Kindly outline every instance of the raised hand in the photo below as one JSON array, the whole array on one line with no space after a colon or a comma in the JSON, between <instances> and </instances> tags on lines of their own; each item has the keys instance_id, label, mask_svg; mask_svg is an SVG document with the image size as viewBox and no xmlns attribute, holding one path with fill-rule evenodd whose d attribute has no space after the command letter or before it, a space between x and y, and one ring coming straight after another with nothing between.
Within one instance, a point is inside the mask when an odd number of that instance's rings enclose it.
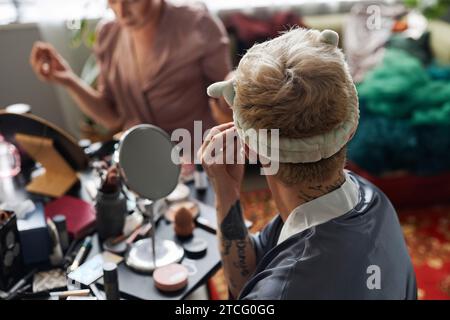
<instances>
[{"instance_id":1,"label":"raised hand","mask_svg":"<svg viewBox=\"0 0 450 320\"><path fill-rule=\"evenodd\" d=\"M42 42L36 42L33 46L30 56L30 63L34 71L40 80L48 82L61 84L64 85L68 83L74 75L72 70L68 64L52 45Z\"/></svg>"},{"instance_id":2,"label":"raised hand","mask_svg":"<svg viewBox=\"0 0 450 320\"><path fill-rule=\"evenodd\" d=\"M206 171L215 191L218 210L225 214L228 210L239 198L240 189L244 172L244 155L241 143L238 137L234 124L231 122L212 128L198 152L198 157Z\"/></svg>"}]
</instances>

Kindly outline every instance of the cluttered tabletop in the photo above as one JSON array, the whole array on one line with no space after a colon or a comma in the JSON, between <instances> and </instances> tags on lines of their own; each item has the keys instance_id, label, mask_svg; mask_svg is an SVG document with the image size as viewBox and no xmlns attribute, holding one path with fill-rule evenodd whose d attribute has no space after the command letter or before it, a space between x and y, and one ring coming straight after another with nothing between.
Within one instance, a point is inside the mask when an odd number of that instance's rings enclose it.
<instances>
[{"instance_id":1,"label":"cluttered tabletop","mask_svg":"<svg viewBox=\"0 0 450 320\"><path fill-rule=\"evenodd\" d=\"M8 171L1 171L0 186L0 292L0 299L59 299L82 300L153 299L183 299L208 280L221 265L215 233L216 226L213 191L199 166L175 166L171 169L163 168L164 177L158 177L159 172L149 171L150 176L134 171L137 163L128 163L133 156L124 139L93 143L87 141L75 142L50 125L37 119L10 118L0 114L0 123L7 120L8 125L2 125L0 131L0 148L5 147L20 164L19 168L8 158ZM134 135L128 134L129 145L134 147L139 139L154 140L160 150L166 138L153 128L144 127ZM150 144L148 156L139 151L139 161L156 161ZM29 132L15 132L19 121L30 121ZM159 163L153 162L150 167L157 168ZM121 152L127 155L126 160L121 159ZM136 192L144 187L145 192ZM168 159L158 159L163 163Z\"/></svg>"}]
</instances>

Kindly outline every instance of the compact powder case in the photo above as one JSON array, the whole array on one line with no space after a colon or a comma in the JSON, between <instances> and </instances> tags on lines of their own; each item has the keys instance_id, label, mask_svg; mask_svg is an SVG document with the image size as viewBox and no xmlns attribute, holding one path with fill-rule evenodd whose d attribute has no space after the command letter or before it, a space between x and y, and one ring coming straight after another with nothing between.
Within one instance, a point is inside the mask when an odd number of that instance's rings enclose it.
<instances>
[{"instance_id":1,"label":"compact powder case","mask_svg":"<svg viewBox=\"0 0 450 320\"><path fill-rule=\"evenodd\" d=\"M154 271L153 276L155 287L164 292L174 292L178 291L182 289L187 286L188 280L188 269L184 266L180 264L176 263L177 264L172 264L162 267L158 268Z\"/></svg>"}]
</instances>

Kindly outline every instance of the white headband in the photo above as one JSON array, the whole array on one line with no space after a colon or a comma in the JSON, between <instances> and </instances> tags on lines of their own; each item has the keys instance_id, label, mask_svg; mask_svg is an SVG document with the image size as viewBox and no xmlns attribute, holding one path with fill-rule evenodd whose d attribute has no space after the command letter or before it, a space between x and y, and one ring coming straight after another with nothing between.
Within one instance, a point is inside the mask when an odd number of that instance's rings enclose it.
<instances>
[{"instance_id":1,"label":"white headband","mask_svg":"<svg viewBox=\"0 0 450 320\"><path fill-rule=\"evenodd\" d=\"M274 159L267 155L264 156L274 161L278 161L282 163L307 163L316 162L322 159L328 158L335 154L344 147L353 136L358 125L359 115L359 110L357 101L347 104L347 119L340 124L335 128L327 133L305 138L279 138L278 151L278 159ZM240 113L239 108L233 108L233 117L235 126L239 136L242 141L247 142L247 146L258 146L263 150L270 150L275 147L271 145L267 134L261 135L256 131L247 123L245 121ZM229 80L218 82L211 85L207 88L207 94L212 97L217 98L223 96L227 103L231 106L235 106L234 102L235 98L235 82L233 78ZM334 32L329 30L322 32L322 41L333 45L337 45L337 39ZM353 89L356 95L356 89L352 83ZM258 152L256 149L252 151Z\"/></svg>"}]
</instances>

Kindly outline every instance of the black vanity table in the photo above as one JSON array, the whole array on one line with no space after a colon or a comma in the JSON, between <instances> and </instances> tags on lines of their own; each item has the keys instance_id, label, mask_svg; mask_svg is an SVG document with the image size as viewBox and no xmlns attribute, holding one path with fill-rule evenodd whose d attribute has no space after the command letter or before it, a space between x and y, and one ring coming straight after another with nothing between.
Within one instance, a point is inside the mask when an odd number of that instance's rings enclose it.
<instances>
[{"instance_id":1,"label":"black vanity table","mask_svg":"<svg viewBox=\"0 0 450 320\"><path fill-rule=\"evenodd\" d=\"M215 233L216 221L214 205L214 193L211 187L210 187L200 194L197 193L192 182L187 184L191 191L190 199L198 202L200 209L200 215L197 220L197 226L193 234L207 241L208 245L208 250L204 256L195 260L184 257L181 263L187 267L189 271L188 285L179 292L168 294L162 292L155 288L151 275L137 273L126 266L125 262L120 263L118 267L119 286L121 294L121 298L128 299L183 299L200 286L206 283L209 278L217 271L220 266L220 257ZM25 191L25 186L29 179L30 172L23 172L9 182L8 192L11 192L11 187L14 187L14 195L22 199L30 199L36 202L41 202L46 203L52 199L29 193ZM80 181L66 194L80 198L88 202L92 203L92 199L85 187L86 182L93 179L93 172L89 170L79 173ZM174 233L173 226L162 217L156 225L156 239L169 239L178 242ZM93 233L93 245L88 256L85 261L102 251L97 235ZM49 265L41 265L37 266L28 266L29 270L36 267L41 271L49 270L55 268ZM102 287L102 277L97 283L100 288Z\"/></svg>"}]
</instances>

